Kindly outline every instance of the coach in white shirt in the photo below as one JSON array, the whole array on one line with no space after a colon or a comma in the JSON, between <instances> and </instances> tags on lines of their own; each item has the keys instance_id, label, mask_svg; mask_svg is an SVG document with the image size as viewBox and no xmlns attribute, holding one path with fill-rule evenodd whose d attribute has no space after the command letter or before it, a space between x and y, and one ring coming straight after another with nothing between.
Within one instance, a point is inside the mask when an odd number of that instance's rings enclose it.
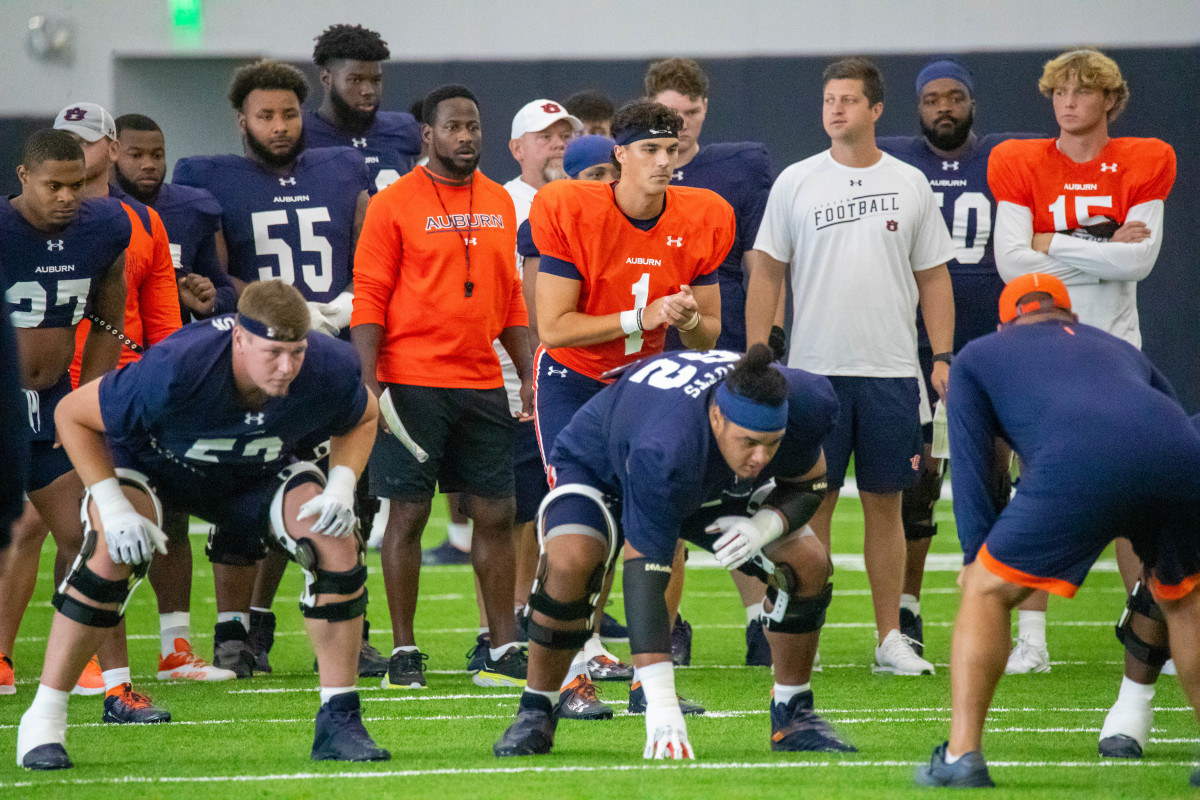
<instances>
[{"instance_id":1,"label":"coach in white shirt","mask_svg":"<svg viewBox=\"0 0 1200 800\"><path fill-rule=\"evenodd\" d=\"M905 560L905 545L901 520L901 492L918 478L922 446L915 317L919 301L934 352L932 384L944 398L953 341L954 313L952 289L946 262L954 257L954 247L928 182L920 171L882 152L875 145L875 125L883 110L883 82L876 66L864 58L849 58L830 65L823 75L823 121L832 148L786 168L773 186L753 250L746 254L751 273L747 304L748 344L766 342L787 269L795 298L787 365L830 377L841 404L838 424L824 443L830 490L810 525L828 547L831 518L852 452L865 521L864 557L871 586L877 630L876 671L907 675L933 674L934 666L917 655L899 631L899 605Z\"/></svg>"}]
</instances>

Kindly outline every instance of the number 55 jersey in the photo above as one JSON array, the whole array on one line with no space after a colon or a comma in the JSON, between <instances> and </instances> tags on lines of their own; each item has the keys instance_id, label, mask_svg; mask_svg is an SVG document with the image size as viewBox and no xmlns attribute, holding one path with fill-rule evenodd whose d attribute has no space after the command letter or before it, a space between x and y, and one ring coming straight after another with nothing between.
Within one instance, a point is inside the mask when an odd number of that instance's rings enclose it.
<instances>
[{"instance_id":1,"label":"number 55 jersey","mask_svg":"<svg viewBox=\"0 0 1200 800\"><path fill-rule=\"evenodd\" d=\"M329 302L350 284L355 212L359 195L368 189L368 170L360 152L348 147L308 148L300 153L287 174L276 172L253 160L236 155L198 156L178 160L174 173L174 183L205 189L213 194L222 208L222 229L229 252L229 275L245 282L277 278L296 287L308 301Z\"/></svg>"}]
</instances>

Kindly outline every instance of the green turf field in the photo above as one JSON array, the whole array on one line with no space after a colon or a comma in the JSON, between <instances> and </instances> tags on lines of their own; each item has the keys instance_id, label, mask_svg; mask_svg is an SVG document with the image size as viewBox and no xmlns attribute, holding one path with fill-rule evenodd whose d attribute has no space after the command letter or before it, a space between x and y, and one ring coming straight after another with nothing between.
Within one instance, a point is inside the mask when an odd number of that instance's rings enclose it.
<instances>
[{"instance_id":1,"label":"green turf field","mask_svg":"<svg viewBox=\"0 0 1200 800\"><path fill-rule=\"evenodd\" d=\"M393 753L391 762L362 766L308 761L317 697L311 656L295 603L302 579L293 566L280 593L273 675L207 685L156 682L157 620L150 586L140 587L129 612L130 652L136 685L174 713L175 722L155 727L101 725L101 697L73 697L67 745L76 767L68 772L32 774L14 766L17 721L33 696L51 616L50 554L42 557L42 581L16 646L17 694L0 698L0 797L432 797L566 797L601 798L930 796L912 785L913 769L949 732L948 644L958 594L950 567L928 573L923 601L927 654L940 670L934 678L896 678L871 675L874 640L866 575L847 564L861 549L861 507L844 498L835 521L835 596L820 645L824 672L813 679L818 708L860 752L845 756L771 754L766 698L772 681L769 669L742 667L744 614L723 569L689 569L682 614L695 625L693 665L676 673L680 692L707 705L708 716L689 719L689 736L699 757L695 762L647 762L640 758L645 736L642 718L623 715L628 685L604 683L602 696L619 710L614 721L560 723L553 755L500 761L491 756L491 745L508 724L516 706L516 690L476 688L462 669L478 623L468 568L425 569L417 621L420 644L430 655L428 689L382 692L376 680L362 681L365 718L374 738ZM1155 727L1145 760L1134 762L1101 761L1095 752L1099 726L1119 687L1121 652L1111 630L1124 598L1110 553L1073 601L1051 601L1048 632L1053 669L1049 674L1005 678L997 693L985 746L998 788L988 797L1196 797L1187 782L1197 754L1197 724L1174 678L1163 678L1157 695ZM199 537L192 536L195 564L193 627L197 652L211 656L212 579ZM388 653L391 643L377 553L371 557L373 643ZM957 547L948 503L943 500L934 560L948 566ZM442 540L445 518L437 517L426 533L426 547ZM623 619L619 596L610 610ZM613 645L614 652L628 657L628 647Z\"/></svg>"}]
</instances>

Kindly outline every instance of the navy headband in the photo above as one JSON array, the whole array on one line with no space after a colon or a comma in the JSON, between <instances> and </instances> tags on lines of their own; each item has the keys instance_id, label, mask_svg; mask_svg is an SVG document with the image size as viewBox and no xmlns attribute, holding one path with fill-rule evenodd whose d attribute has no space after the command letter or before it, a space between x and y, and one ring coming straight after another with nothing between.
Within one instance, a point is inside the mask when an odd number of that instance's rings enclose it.
<instances>
[{"instance_id":1,"label":"navy headband","mask_svg":"<svg viewBox=\"0 0 1200 800\"><path fill-rule=\"evenodd\" d=\"M770 406L758 403L734 392L723 381L716 390L716 402L726 419L746 429L757 432L773 432L787 428L788 412L788 402L786 398L780 406Z\"/></svg>"},{"instance_id":2,"label":"navy headband","mask_svg":"<svg viewBox=\"0 0 1200 800\"><path fill-rule=\"evenodd\" d=\"M623 146L647 139L656 138L678 138L678 132L672 125L668 125L663 128L655 128L647 126L639 126L628 128L615 135L615 144Z\"/></svg>"},{"instance_id":3,"label":"navy headband","mask_svg":"<svg viewBox=\"0 0 1200 800\"><path fill-rule=\"evenodd\" d=\"M974 90L972 77L970 71L963 65L952 59L939 59L930 62L921 70L916 80L916 91L919 96L924 88L929 82L942 78L949 78L957 81L965 86L969 95L973 96Z\"/></svg>"},{"instance_id":4,"label":"navy headband","mask_svg":"<svg viewBox=\"0 0 1200 800\"><path fill-rule=\"evenodd\" d=\"M269 327L264 323L258 320L238 312L236 318L238 325L249 332L257 336L271 340L288 342L301 341L306 338L306 334L297 339L284 337L280 331L273 327Z\"/></svg>"},{"instance_id":5,"label":"navy headband","mask_svg":"<svg viewBox=\"0 0 1200 800\"><path fill-rule=\"evenodd\" d=\"M597 165L609 162L612 152L614 141L608 137L597 135L586 135L573 139L568 143L563 159L563 168L566 173L573 178L584 170Z\"/></svg>"}]
</instances>

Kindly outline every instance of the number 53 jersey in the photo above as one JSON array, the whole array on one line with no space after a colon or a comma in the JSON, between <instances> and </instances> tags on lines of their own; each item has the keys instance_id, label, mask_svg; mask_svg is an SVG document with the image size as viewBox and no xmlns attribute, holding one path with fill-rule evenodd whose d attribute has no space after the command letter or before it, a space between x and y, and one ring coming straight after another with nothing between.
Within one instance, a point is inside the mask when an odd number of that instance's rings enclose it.
<instances>
[{"instance_id":1,"label":"number 53 jersey","mask_svg":"<svg viewBox=\"0 0 1200 800\"><path fill-rule=\"evenodd\" d=\"M663 212L648 230L640 229L615 203L614 184L562 180L545 185L535 196L529 218L534 241L542 257L539 271L581 282L576 311L592 316L604 316L646 306L660 298L679 292L682 285L716 284L716 271L733 245L736 223L732 207L716 193L705 189L668 186ZM662 351L666 329L662 327L591 346L553 348L549 352L556 361L597 380L607 370Z\"/></svg>"},{"instance_id":2,"label":"number 53 jersey","mask_svg":"<svg viewBox=\"0 0 1200 800\"><path fill-rule=\"evenodd\" d=\"M354 220L359 194L368 189L368 173L362 154L350 147L308 148L297 157L289 174L278 173L253 160L236 155L198 156L178 160L174 173L174 183L206 189L215 196L222 209L222 226L228 250L230 276L246 282L276 278L295 286L307 300L317 302L331 301L350 284Z\"/></svg>"}]
</instances>

